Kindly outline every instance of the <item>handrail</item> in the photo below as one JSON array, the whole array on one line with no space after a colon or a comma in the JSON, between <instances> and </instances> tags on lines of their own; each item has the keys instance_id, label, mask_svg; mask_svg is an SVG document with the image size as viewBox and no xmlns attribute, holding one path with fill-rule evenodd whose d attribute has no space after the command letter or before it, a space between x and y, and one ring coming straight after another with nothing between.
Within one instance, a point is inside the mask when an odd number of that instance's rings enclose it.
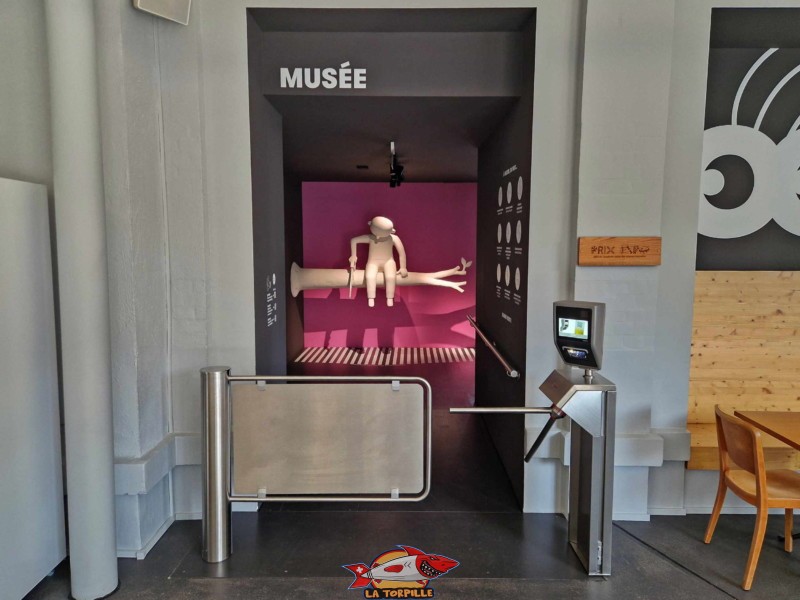
<instances>
[{"instance_id":1,"label":"handrail","mask_svg":"<svg viewBox=\"0 0 800 600\"><path fill-rule=\"evenodd\" d=\"M467 314L467 319L476 332L478 336L504 368L507 375L514 379L520 378L520 373L510 365L510 364L497 349L495 343L489 339L481 329L473 316Z\"/></svg>"}]
</instances>

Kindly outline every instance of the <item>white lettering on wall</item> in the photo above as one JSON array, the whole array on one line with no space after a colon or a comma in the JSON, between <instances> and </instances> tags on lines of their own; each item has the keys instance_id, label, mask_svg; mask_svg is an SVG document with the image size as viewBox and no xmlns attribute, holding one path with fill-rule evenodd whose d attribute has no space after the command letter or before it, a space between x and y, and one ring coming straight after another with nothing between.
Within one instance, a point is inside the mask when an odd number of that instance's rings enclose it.
<instances>
[{"instance_id":1,"label":"white lettering on wall","mask_svg":"<svg viewBox=\"0 0 800 600\"><path fill-rule=\"evenodd\" d=\"M280 88L305 89L316 89L321 86L326 89L367 89L367 76L366 69L360 68L352 68L349 61L341 64L338 68L300 68L280 68Z\"/></svg>"},{"instance_id":2,"label":"white lettering on wall","mask_svg":"<svg viewBox=\"0 0 800 600\"><path fill-rule=\"evenodd\" d=\"M285 68L281 68L280 72L281 88L293 88L302 87L302 69L297 68L290 72L290 70Z\"/></svg>"}]
</instances>

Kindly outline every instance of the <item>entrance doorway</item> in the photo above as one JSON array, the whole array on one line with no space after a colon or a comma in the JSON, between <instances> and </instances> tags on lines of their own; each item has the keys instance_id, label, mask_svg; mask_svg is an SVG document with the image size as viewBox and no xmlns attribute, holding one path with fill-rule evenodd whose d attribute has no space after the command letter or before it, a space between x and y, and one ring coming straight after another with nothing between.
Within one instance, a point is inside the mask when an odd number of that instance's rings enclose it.
<instances>
[{"instance_id":1,"label":"entrance doorway","mask_svg":"<svg viewBox=\"0 0 800 600\"><path fill-rule=\"evenodd\" d=\"M513 380L473 333L466 319L469 313L512 364L520 370L525 365L533 75L536 16L534 9L410 10L329 10L249 9L248 18L257 372L269 375L414 375L430 380L434 398L432 493L417 505L321 505L315 508L336 510L519 513L524 501L524 421L515 415L449 416L447 408L469 406L525 406L525 376ZM367 233L367 220L378 215L392 219L408 253L408 270L431 272L461 265L466 272L451 279L466 282L463 294L448 288L399 287L393 307L387 307L379 288L374 309L367 306L365 290L340 288L292 293L292 269L348 269L351 236ZM390 165L393 160L404 168L401 184L390 189ZM309 510L309 504L266 505L272 511ZM325 86L326 70L333 69L338 80ZM360 88L339 72L359 75Z\"/></svg>"}]
</instances>

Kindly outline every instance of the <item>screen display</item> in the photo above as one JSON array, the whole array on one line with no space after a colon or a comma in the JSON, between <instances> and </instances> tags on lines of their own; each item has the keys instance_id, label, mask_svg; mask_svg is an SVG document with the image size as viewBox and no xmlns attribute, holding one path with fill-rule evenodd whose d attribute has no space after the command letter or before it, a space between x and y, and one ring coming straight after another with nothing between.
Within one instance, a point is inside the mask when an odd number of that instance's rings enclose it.
<instances>
[{"instance_id":1,"label":"screen display","mask_svg":"<svg viewBox=\"0 0 800 600\"><path fill-rule=\"evenodd\" d=\"M558 318L558 336L582 340L588 340L589 336L589 322L585 320L565 318Z\"/></svg>"}]
</instances>

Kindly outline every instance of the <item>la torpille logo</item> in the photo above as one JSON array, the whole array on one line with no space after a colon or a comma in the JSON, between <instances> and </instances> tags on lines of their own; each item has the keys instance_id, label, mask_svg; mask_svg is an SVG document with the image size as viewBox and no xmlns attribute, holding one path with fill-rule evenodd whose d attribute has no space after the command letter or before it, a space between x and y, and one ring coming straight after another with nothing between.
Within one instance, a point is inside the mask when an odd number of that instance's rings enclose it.
<instances>
[{"instance_id":1,"label":"la torpille logo","mask_svg":"<svg viewBox=\"0 0 800 600\"><path fill-rule=\"evenodd\" d=\"M445 574L459 565L459 562L441 555L427 554L416 548L408 546L398 546L399 550L391 550L381 554L373 560L370 566L360 563L342 566L356 577L348 589L364 589L364 598L434 598L434 590L428 587L429 582Z\"/></svg>"}]
</instances>

